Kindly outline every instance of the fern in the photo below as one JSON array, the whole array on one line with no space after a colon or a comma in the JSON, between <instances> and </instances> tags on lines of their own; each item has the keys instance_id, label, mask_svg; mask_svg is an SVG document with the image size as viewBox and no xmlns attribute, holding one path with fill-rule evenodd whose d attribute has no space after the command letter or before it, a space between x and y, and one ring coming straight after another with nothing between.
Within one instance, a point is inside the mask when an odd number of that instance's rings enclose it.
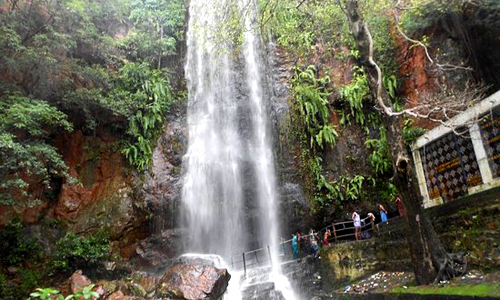
<instances>
[{"instance_id":1,"label":"fern","mask_svg":"<svg viewBox=\"0 0 500 300\"><path fill-rule=\"evenodd\" d=\"M328 98L331 94L326 87L330 82L330 78L326 76L318 79L316 75L317 69L313 66L308 66L303 72L300 68L295 68L292 82L294 95L297 102L298 110L303 119L309 137L311 150L317 145L322 149L326 143L332 146L335 144L335 139L338 135L334 127L329 122L329 118L330 114Z\"/></svg>"},{"instance_id":2,"label":"fern","mask_svg":"<svg viewBox=\"0 0 500 300\"><path fill-rule=\"evenodd\" d=\"M368 159L373 170L377 174L383 174L389 171L391 167L391 161L390 159L388 145L386 131L385 127L381 126L379 128L379 139L367 139L365 143L368 149L373 150Z\"/></svg>"},{"instance_id":3,"label":"fern","mask_svg":"<svg viewBox=\"0 0 500 300\"><path fill-rule=\"evenodd\" d=\"M150 165L156 141L164 121L164 116L173 100L169 85L163 74L157 70L151 70L143 64L129 64L123 69L124 80L130 87L135 87L136 90L134 95L136 99L140 99L143 103L140 110L130 117L128 135L132 138L126 145L122 152L132 165L140 171L147 169Z\"/></svg>"},{"instance_id":4,"label":"fern","mask_svg":"<svg viewBox=\"0 0 500 300\"><path fill-rule=\"evenodd\" d=\"M358 67L354 67L354 75L352 80L349 85L345 86L341 89L341 97L348 103L350 110L350 115L354 117L355 121L359 124L363 126L365 125L365 116L363 112L363 102L369 95L369 88L367 80L366 75L362 69Z\"/></svg>"}]
</instances>

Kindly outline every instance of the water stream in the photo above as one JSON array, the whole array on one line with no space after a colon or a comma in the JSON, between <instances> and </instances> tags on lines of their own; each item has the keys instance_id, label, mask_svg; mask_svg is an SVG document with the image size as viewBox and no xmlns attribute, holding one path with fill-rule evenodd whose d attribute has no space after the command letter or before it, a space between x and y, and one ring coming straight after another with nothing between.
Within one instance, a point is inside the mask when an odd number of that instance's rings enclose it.
<instances>
[{"instance_id":1,"label":"water stream","mask_svg":"<svg viewBox=\"0 0 500 300\"><path fill-rule=\"evenodd\" d=\"M189 252L217 254L225 258L258 247L275 244L278 240L278 222L276 208L278 196L269 122L268 118L270 105L263 92L265 83L262 75L265 67L261 59L263 51L260 37L255 27L258 12L256 0L190 0L190 15L187 39L188 52L185 66L188 90L188 122L189 134L188 149L183 162L184 173L182 195L182 218L187 231L185 250ZM277 289L289 289L275 264L273 269L266 271L265 281L274 282ZM241 288L231 284L229 291L231 299L235 299ZM231 282L240 283L245 281L238 279L240 273L234 272ZM271 250L272 261L277 262L276 251ZM287 299L294 298L289 294ZM235 28L234 23L240 24Z\"/></svg>"}]
</instances>

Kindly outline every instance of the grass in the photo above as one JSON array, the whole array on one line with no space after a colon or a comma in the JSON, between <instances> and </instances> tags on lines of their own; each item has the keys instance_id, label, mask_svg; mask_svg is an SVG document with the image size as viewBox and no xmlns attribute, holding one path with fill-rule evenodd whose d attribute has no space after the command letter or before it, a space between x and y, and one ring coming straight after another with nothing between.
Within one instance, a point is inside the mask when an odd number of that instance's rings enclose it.
<instances>
[{"instance_id":1,"label":"grass","mask_svg":"<svg viewBox=\"0 0 500 300\"><path fill-rule=\"evenodd\" d=\"M488 284L484 283L482 284L470 286L466 285L462 286L447 286L443 287L429 286L423 287L421 286L409 287L405 289L401 287L394 288L392 293L422 294L420 295L452 295L475 296L500 296L500 284L496 284L492 283Z\"/></svg>"}]
</instances>

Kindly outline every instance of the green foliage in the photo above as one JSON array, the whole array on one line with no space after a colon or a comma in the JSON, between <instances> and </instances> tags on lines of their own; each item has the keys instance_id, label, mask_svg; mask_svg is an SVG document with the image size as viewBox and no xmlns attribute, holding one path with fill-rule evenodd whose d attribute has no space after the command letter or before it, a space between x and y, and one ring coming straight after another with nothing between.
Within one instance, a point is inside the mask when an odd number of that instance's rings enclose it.
<instances>
[{"instance_id":1,"label":"green foliage","mask_svg":"<svg viewBox=\"0 0 500 300\"><path fill-rule=\"evenodd\" d=\"M407 119L404 121L403 132L403 137L405 145L409 146L413 143L422 135L427 131L423 128L418 126L413 126L414 120L412 119Z\"/></svg>"},{"instance_id":2,"label":"green foliage","mask_svg":"<svg viewBox=\"0 0 500 300\"><path fill-rule=\"evenodd\" d=\"M26 238L23 233L23 227L19 220L13 220L6 225L0 232L0 239L3 243L0 243L0 253L5 253L0 258L0 263L12 266L19 266L26 261L33 263L40 259L42 256L42 248L36 241Z\"/></svg>"},{"instance_id":3,"label":"green foliage","mask_svg":"<svg viewBox=\"0 0 500 300\"><path fill-rule=\"evenodd\" d=\"M102 259L110 258L110 251L109 238L107 234L104 230L101 230L96 233L85 236L81 236L77 235L73 232L69 232L56 243L55 258L54 264L57 269L68 270L73 270L77 268L86 267L97 264Z\"/></svg>"},{"instance_id":4,"label":"green foliage","mask_svg":"<svg viewBox=\"0 0 500 300\"><path fill-rule=\"evenodd\" d=\"M127 64L122 70L122 80L124 85L130 90L135 91L131 96L139 106L136 113L130 116L129 123L129 129L127 132L131 139L123 150L123 153L136 168L141 171L149 167L151 160L155 143L162 127L164 120L164 116L173 100L168 82L160 71L156 70L150 70L145 64Z\"/></svg>"},{"instance_id":5,"label":"green foliage","mask_svg":"<svg viewBox=\"0 0 500 300\"><path fill-rule=\"evenodd\" d=\"M6 274L0 273L0 299L10 300L11 299L14 297L14 290L12 286L8 283Z\"/></svg>"},{"instance_id":6,"label":"green foliage","mask_svg":"<svg viewBox=\"0 0 500 300\"><path fill-rule=\"evenodd\" d=\"M76 293L72 296L72 295L67 296L64 300L77 299L82 299L86 300L99 297L99 295L97 292L93 291L93 289L95 286L95 284L91 284L87 286L82 288L81 291L80 291Z\"/></svg>"},{"instance_id":7,"label":"green foliage","mask_svg":"<svg viewBox=\"0 0 500 300\"><path fill-rule=\"evenodd\" d=\"M435 24L449 13L462 11L463 5L469 0L438 0L434 1L414 0L410 0L405 4L413 9L405 10L401 18L401 22L404 30L407 34L412 35L417 34L425 29L430 27Z\"/></svg>"},{"instance_id":8,"label":"green foliage","mask_svg":"<svg viewBox=\"0 0 500 300\"><path fill-rule=\"evenodd\" d=\"M50 288L38 288L30 294L29 300L33 299L50 300L63 300L82 299L87 300L92 299L96 299L100 296L97 292L93 291L95 284L91 284L85 287L78 287L83 289L75 294L71 294L65 297L61 294L59 290L54 289Z\"/></svg>"},{"instance_id":9,"label":"green foliage","mask_svg":"<svg viewBox=\"0 0 500 300\"><path fill-rule=\"evenodd\" d=\"M382 70L384 74L397 74L399 67L395 59L396 55L396 40L397 34L393 33L393 19L390 12L394 4L393 1L387 0L360 0L360 8L372 35L373 40L374 54L377 63Z\"/></svg>"},{"instance_id":10,"label":"green foliage","mask_svg":"<svg viewBox=\"0 0 500 300\"><path fill-rule=\"evenodd\" d=\"M293 53L300 57L307 56L313 49L319 40L329 52L330 49L338 48L342 45L347 45L349 49L354 49L355 42L349 32L349 28L343 13L334 0L316 1L310 1L286 0L282 1L260 0L261 16L263 30L272 32L276 37L279 44L286 49L288 53Z\"/></svg>"},{"instance_id":11,"label":"green foliage","mask_svg":"<svg viewBox=\"0 0 500 300\"><path fill-rule=\"evenodd\" d=\"M370 165L375 173L382 175L386 173L391 170L391 162L388 145L386 131L385 127L381 126L379 128L379 139L367 139L365 143L368 149L373 150L368 159L369 159Z\"/></svg>"},{"instance_id":12,"label":"green foliage","mask_svg":"<svg viewBox=\"0 0 500 300\"><path fill-rule=\"evenodd\" d=\"M403 288L401 287L397 287L392 290L392 293L399 294L407 294L430 295L444 295L471 296L479 298L485 297L486 298L490 297L494 298L497 297L500 291L500 284L497 282L488 282L475 285L453 285L441 286L437 285L429 286L412 286ZM439 296L435 296L436 298Z\"/></svg>"},{"instance_id":13,"label":"green foliage","mask_svg":"<svg viewBox=\"0 0 500 300\"><path fill-rule=\"evenodd\" d=\"M318 79L316 76L317 69L313 66L309 66L303 71L298 68L294 69L294 75L292 79L293 93L297 103L298 109L302 118L310 140L310 147L312 148L316 145L322 148L327 143L332 146L335 144L335 139L338 135L333 125L329 124L329 118L330 114L328 98L330 93L326 87L330 80L327 76Z\"/></svg>"},{"instance_id":14,"label":"green foliage","mask_svg":"<svg viewBox=\"0 0 500 300\"><path fill-rule=\"evenodd\" d=\"M124 47L132 58L136 59L142 57L147 57L152 65L155 61L159 69L161 66L161 59L166 55L175 54L177 43L183 39L183 29L185 14L184 2L180 0L130 0L130 20L135 24L135 29L122 43L122 47Z\"/></svg>"},{"instance_id":15,"label":"green foliage","mask_svg":"<svg viewBox=\"0 0 500 300\"><path fill-rule=\"evenodd\" d=\"M322 159L316 156L309 159L309 163L308 168L312 174L312 178L315 183L315 189L311 191L314 200L314 204L319 206L313 209L323 208L333 204L341 206L343 202L350 202L358 200L362 197L363 191L363 186L367 184L367 177L358 174L352 177L346 176L340 176L337 180L329 181L323 174L322 163ZM302 154L307 156L307 153Z\"/></svg>"},{"instance_id":16,"label":"green foliage","mask_svg":"<svg viewBox=\"0 0 500 300\"><path fill-rule=\"evenodd\" d=\"M25 201L23 205L32 205L37 199L27 193L28 179L43 183L46 189L51 189L50 182L52 178L64 178L69 179L66 166L57 149L46 142L51 133L60 128L67 131L72 131L72 126L67 120L66 115L53 106L46 102L21 96L17 94L11 94L0 98L0 176L4 179L0 184L0 204L9 205L15 204L15 199L21 197L27 199L31 198L31 201Z\"/></svg>"},{"instance_id":17,"label":"green foliage","mask_svg":"<svg viewBox=\"0 0 500 300\"><path fill-rule=\"evenodd\" d=\"M350 120L351 115L359 125L364 126L365 124L366 117L363 111L363 102L369 99L370 95L369 85L368 84L366 75L362 69L358 67L354 67L353 70L354 74L352 79L349 85L342 87L341 91L341 95L344 100L348 103L350 111L345 117L348 123Z\"/></svg>"},{"instance_id":18,"label":"green foliage","mask_svg":"<svg viewBox=\"0 0 500 300\"><path fill-rule=\"evenodd\" d=\"M471 6L469 5L484 7L482 8L496 10L500 9L500 2L496 0L481 0L477 1L463 0L437 0L433 1L421 0L408 0L405 4L406 7L410 7L412 8L403 11L400 22L405 32L411 36L421 36L425 29L427 29L437 24L441 21L453 14L460 15L467 14Z\"/></svg>"},{"instance_id":19,"label":"green foliage","mask_svg":"<svg viewBox=\"0 0 500 300\"><path fill-rule=\"evenodd\" d=\"M314 1L286 0L275 1L271 0L260 0L261 20L262 30L273 34L280 45L288 52L301 59L305 58L312 54L324 55L321 53L314 53L318 50L328 53L335 57L342 58L351 57L357 59L359 55L356 44L350 31L346 16L335 0ZM371 29L373 35L375 56L377 61L383 70L392 73L397 73L397 66L394 60L395 46L395 40L391 31L391 25L392 19L387 12L393 4L390 0L362 0L359 1L363 16Z\"/></svg>"},{"instance_id":20,"label":"green foliage","mask_svg":"<svg viewBox=\"0 0 500 300\"><path fill-rule=\"evenodd\" d=\"M49 288L37 288L36 291L30 294L30 298L28 299L39 299L44 300L61 299L57 296L60 296L59 291L55 289Z\"/></svg>"},{"instance_id":21,"label":"green foliage","mask_svg":"<svg viewBox=\"0 0 500 300\"><path fill-rule=\"evenodd\" d=\"M141 170L148 167L152 149L156 141L155 136L162 126L165 114L172 99L169 81L173 73L161 67L161 62L174 55L184 35L185 8L182 0L117 0L101 1L67 0L47 1L35 0L21 4L17 1L5 2L5 8L0 15L0 110L0 179L0 204L30 206L38 205L41 199L53 197L53 191L61 180L65 183L74 183L60 154L53 144L54 138L63 131L81 130L87 135L93 135L97 127L104 125L113 129L126 145L125 154L134 166ZM134 77L133 72L141 74L141 78ZM42 184L42 189L32 187ZM161 69L154 72L151 68Z\"/></svg>"},{"instance_id":22,"label":"green foliage","mask_svg":"<svg viewBox=\"0 0 500 300\"><path fill-rule=\"evenodd\" d=\"M29 270L22 268L18 270L18 271L21 284L19 288L19 292L23 294L26 294L38 285L41 279L42 275L38 270Z\"/></svg>"},{"instance_id":23,"label":"green foliage","mask_svg":"<svg viewBox=\"0 0 500 300\"><path fill-rule=\"evenodd\" d=\"M383 77L383 85L386 90L388 94L392 99L396 98L397 84L397 79L395 75L389 75L391 76L386 75L384 76Z\"/></svg>"}]
</instances>

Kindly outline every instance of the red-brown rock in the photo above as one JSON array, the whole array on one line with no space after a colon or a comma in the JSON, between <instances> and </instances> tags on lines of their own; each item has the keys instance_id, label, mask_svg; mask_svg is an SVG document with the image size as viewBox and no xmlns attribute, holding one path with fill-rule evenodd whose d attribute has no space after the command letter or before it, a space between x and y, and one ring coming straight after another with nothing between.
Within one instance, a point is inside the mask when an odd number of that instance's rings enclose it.
<instances>
[{"instance_id":1,"label":"red-brown rock","mask_svg":"<svg viewBox=\"0 0 500 300\"><path fill-rule=\"evenodd\" d=\"M149 293L153 291L156 287L158 284L160 278L153 276L148 275L144 275L139 279L139 283L144 289L147 293Z\"/></svg>"},{"instance_id":2,"label":"red-brown rock","mask_svg":"<svg viewBox=\"0 0 500 300\"><path fill-rule=\"evenodd\" d=\"M214 266L194 263L177 263L168 270L161 279L157 291L157 295L173 299L184 299L188 300L207 299L218 299L223 295L227 288L228 283L231 277L227 270L215 268Z\"/></svg>"},{"instance_id":3,"label":"red-brown rock","mask_svg":"<svg viewBox=\"0 0 500 300\"><path fill-rule=\"evenodd\" d=\"M75 294L81 291L85 287L91 284L92 283L89 278L85 276L81 270L76 270L72 275L70 279L71 289L72 293Z\"/></svg>"},{"instance_id":4,"label":"red-brown rock","mask_svg":"<svg viewBox=\"0 0 500 300\"><path fill-rule=\"evenodd\" d=\"M129 296L126 296L120 291L116 291L108 297L107 296L106 300L128 300L132 297Z\"/></svg>"}]
</instances>

